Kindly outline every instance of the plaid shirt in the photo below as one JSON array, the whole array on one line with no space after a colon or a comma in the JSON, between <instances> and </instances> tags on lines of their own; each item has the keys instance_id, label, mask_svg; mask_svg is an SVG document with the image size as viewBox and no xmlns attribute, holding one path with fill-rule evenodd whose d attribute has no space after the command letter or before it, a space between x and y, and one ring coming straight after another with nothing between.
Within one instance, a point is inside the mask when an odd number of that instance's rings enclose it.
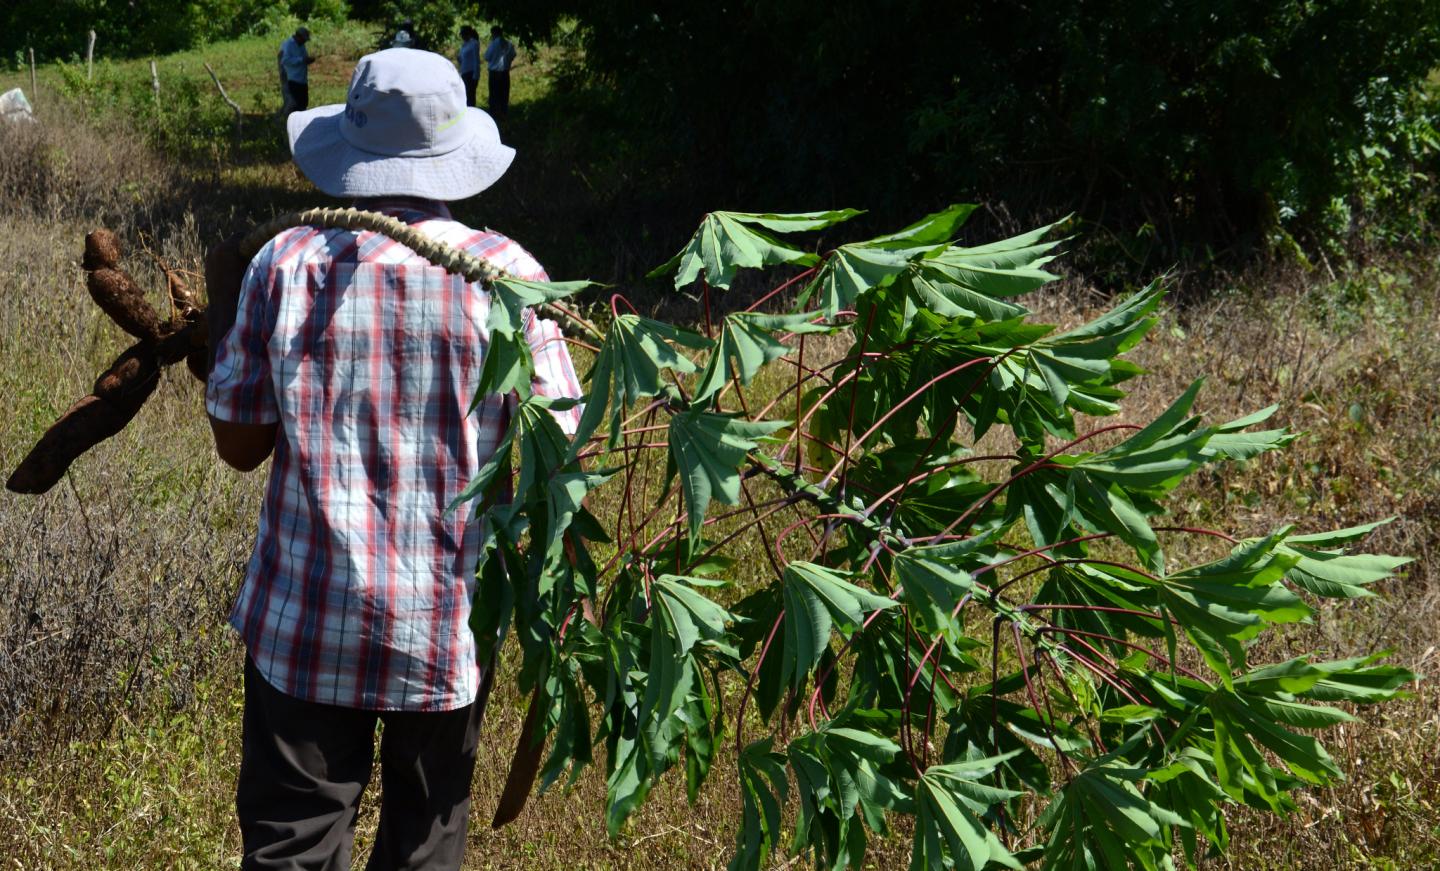
<instances>
[{"instance_id":1,"label":"plaid shirt","mask_svg":"<svg viewBox=\"0 0 1440 871\"><path fill-rule=\"evenodd\" d=\"M506 400L492 395L467 417L487 344L488 293L420 259L399 243L371 232L294 228L275 237L254 257L243 281L236 324L224 338L207 389L207 409L215 418L242 424L280 423L254 550L231 617L260 673L280 691L307 701L374 710L450 710L473 702L480 679L469 619L480 530L463 509L446 515L446 507L493 453L501 436ZM526 251L504 236L459 225L438 202L418 212L413 201L380 209L522 277L544 281L546 273ZM583 394L557 325L531 315L525 322L541 395L579 397ZM563 428L573 433L578 409L558 415Z\"/></svg>"}]
</instances>

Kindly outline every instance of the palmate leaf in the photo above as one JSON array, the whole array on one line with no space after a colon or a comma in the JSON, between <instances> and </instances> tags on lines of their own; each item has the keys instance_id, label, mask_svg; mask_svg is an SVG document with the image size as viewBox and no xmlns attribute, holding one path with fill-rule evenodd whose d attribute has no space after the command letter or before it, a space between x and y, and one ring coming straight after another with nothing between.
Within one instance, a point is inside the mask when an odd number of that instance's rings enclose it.
<instances>
[{"instance_id":1,"label":"palmate leaf","mask_svg":"<svg viewBox=\"0 0 1440 871\"><path fill-rule=\"evenodd\" d=\"M1310 708L1307 716L1292 707L1238 693L1217 690L1208 697L1207 704L1214 726L1214 757L1217 783L1234 799L1241 802L1247 793L1253 793L1277 812L1284 808L1286 787L1283 776L1270 762L1264 751L1272 752L1292 775L1309 784L1321 785L1342 776L1341 771L1316 738L1291 731L1286 725L1313 728L1324 719L1317 712L1327 709Z\"/></svg>"},{"instance_id":2,"label":"palmate leaf","mask_svg":"<svg viewBox=\"0 0 1440 871\"><path fill-rule=\"evenodd\" d=\"M1216 427L1215 433L1206 444L1206 454L1218 454L1232 460L1248 460L1262 453L1281 449L1293 442L1297 436L1284 428L1250 432L1250 428L1268 419L1278 410L1278 405L1271 405L1252 414Z\"/></svg>"},{"instance_id":3,"label":"palmate leaf","mask_svg":"<svg viewBox=\"0 0 1440 871\"><path fill-rule=\"evenodd\" d=\"M962 634L952 614L963 598L972 591L975 582L966 566L978 569L986 560L977 557L986 547L997 540L1002 529L998 527L986 533L955 542L932 546L907 548L895 556L893 563L895 577L903 589L900 597L911 610L911 618L923 634L932 634L942 632L955 636Z\"/></svg>"},{"instance_id":4,"label":"palmate leaf","mask_svg":"<svg viewBox=\"0 0 1440 871\"><path fill-rule=\"evenodd\" d=\"M652 600L650 657L645 690L638 716L641 730L646 733L654 768L662 767L660 760L667 758L675 751L671 719L682 706L699 679L698 668L691 652L701 640L719 641L733 618L726 610L697 591L696 586L717 586L720 582L666 575L655 580L651 587Z\"/></svg>"},{"instance_id":5,"label":"palmate leaf","mask_svg":"<svg viewBox=\"0 0 1440 871\"><path fill-rule=\"evenodd\" d=\"M936 258L911 264L906 280L906 287L920 306L947 317L980 319L986 321L1001 321L1026 315L1028 310L1017 304L1003 301L970 284L959 281L949 272L935 266Z\"/></svg>"},{"instance_id":6,"label":"palmate leaf","mask_svg":"<svg viewBox=\"0 0 1440 871\"><path fill-rule=\"evenodd\" d=\"M621 438L621 419L625 407L641 398L659 395L667 389L662 382L662 371L667 370L687 374L697 371L695 363L672 347L671 343L694 349L709 348L713 343L696 333L633 314L622 314L614 320L589 375L591 388L568 455L571 460L577 455L609 411L609 447L617 447Z\"/></svg>"},{"instance_id":7,"label":"palmate leaf","mask_svg":"<svg viewBox=\"0 0 1440 871\"><path fill-rule=\"evenodd\" d=\"M830 254L814 279L801 294L799 302L803 305L816 295L819 311L831 319L841 311L852 309L859 298L871 290L888 284L908 269L911 263L946 246L958 228L974 209L973 205L955 205L928 216L897 232L862 242L843 245Z\"/></svg>"},{"instance_id":8,"label":"palmate leaf","mask_svg":"<svg viewBox=\"0 0 1440 871\"><path fill-rule=\"evenodd\" d=\"M1201 838L1222 852L1228 847L1229 837L1223 811L1226 795L1216 782L1213 759L1196 747L1185 747L1177 753L1173 762L1163 768L1150 771L1147 776L1157 803L1169 808L1188 822L1189 827L1179 827L1179 834L1189 864L1193 869L1202 856Z\"/></svg>"},{"instance_id":9,"label":"palmate leaf","mask_svg":"<svg viewBox=\"0 0 1440 871\"><path fill-rule=\"evenodd\" d=\"M678 652L688 640L687 621L707 643L723 645L717 632L706 631L694 611L685 612L695 605L677 607L672 595L654 591L652 599L658 612L652 609L649 669L642 677L645 687L637 717L640 742L646 755L642 776L653 782L678 762L682 751L686 752L687 788L697 790L707 775L713 758L715 733L711 718L714 706L701 664L693 651ZM708 601L690 589L689 595L704 602ZM705 604L704 610L717 609L713 604Z\"/></svg>"},{"instance_id":10,"label":"palmate leaf","mask_svg":"<svg viewBox=\"0 0 1440 871\"><path fill-rule=\"evenodd\" d=\"M737 849L728 866L728 871L760 871L772 851L780 841L784 804L788 797L788 780L785 770L785 756L773 750L773 737L748 744L740 755L738 762L740 788L743 808L740 827L737 833Z\"/></svg>"},{"instance_id":11,"label":"palmate leaf","mask_svg":"<svg viewBox=\"0 0 1440 871\"><path fill-rule=\"evenodd\" d=\"M525 316L535 316L526 310L543 302L552 302L569 296L595 284L588 281L560 282L533 282L510 278L498 278L489 285L489 309L486 320L488 337L480 376L470 412L486 397L507 394L514 389L522 399L529 395L533 368L530 349L523 332Z\"/></svg>"},{"instance_id":12,"label":"palmate leaf","mask_svg":"<svg viewBox=\"0 0 1440 871\"><path fill-rule=\"evenodd\" d=\"M1298 698L1327 702L1348 702L1358 704L1371 704L1391 700L1405 695L1404 687L1416 679L1416 674L1402 667L1373 664L1389 655L1389 650L1370 656L1315 663L1304 657L1257 668L1235 679L1233 684L1237 692Z\"/></svg>"},{"instance_id":13,"label":"palmate leaf","mask_svg":"<svg viewBox=\"0 0 1440 871\"><path fill-rule=\"evenodd\" d=\"M689 532L692 542L698 540L705 513L712 498L730 505L739 504L741 477L738 470L748 452L758 447L758 440L788 425L787 421L752 422L733 416L691 409L672 416L669 425L669 446L672 467L679 473L689 524Z\"/></svg>"},{"instance_id":14,"label":"palmate leaf","mask_svg":"<svg viewBox=\"0 0 1440 871\"><path fill-rule=\"evenodd\" d=\"M1001 303L998 299L1030 292L1059 277L1042 268L1054 258L1053 251L1061 241L1040 242L1057 224L1051 224L1012 238L976 247L951 246L925 260L920 271L930 286L922 291L925 300L933 310L942 315L980 317L989 320L1004 320L1029 313L1022 307L1011 303Z\"/></svg>"},{"instance_id":15,"label":"palmate leaf","mask_svg":"<svg viewBox=\"0 0 1440 871\"><path fill-rule=\"evenodd\" d=\"M886 831L885 813L908 798L897 783L881 771L901 750L894 742L869 730L830 726L795 738L787 748L787 757L794 773L799 809L791 851L812 850L818 867L843 868L855 867L863 861L867 828L882 834Z\"/></svg>"},{"instance_id":16,"label":"palmate leaf","mask_svg":"<svg viewBox=\"0 0 1440 871\"><path fill-rule=\"evenodd\" d=\"M1339 546L1362 538L1389 521L1385 521L1324 533L1286 537L1279 551L1298 557L1298 561L1286 576L1287 580L1310 593L1327 598L1358 598L1372 596L1369 585L1389 577L1398 569L1411 562L1412 558L1370 554L1347 554Z\"/></svg>"},{"instance_id":17,"label":"palmate leaf","mask_svg":"<svg viewBox=\"0 0 1440 871\"><path fill-rule=\"evenodd\" d=\"M780 681L798 689L820 661L829 644L832 630L837 624L841 632L848 635L858 630L867 613L896 606L898 602L849 583L850 573L798 560L789 564L784 569L783 586L785 645Z\"/></svg>"},{"instance_id":18,"label":"palmate leaf","mask_svg":"<svg viewBox=\"0 0 1440 871\"><path fill-rule=\"evenodd\" d=\"M1043 471L1017 482L1007 502L1016 506L1007 510L1007 519L1023 512L1032 535L1041 544L1052 544L1070 538L1073 523L1090 532L1112 533L1133 547L1146 567L1157 572L1164 566L1163 553L1147 518L1149 501L1163 496L1204 464L1243 453L1237 449L1218 451L1211 448L1214 439L1223 435L1213 428L1201 428L1199 418L1188 415L1203 382L1198 379L1157 418L1112 448L1093 454L1055 456L1052 462L1064 469L1058 472ZM1227 436L1246 436L1238 428L1264 418L1253 416L1230 424ZM1266 450L1286 439L1259 435L1254 445Z\"/></svg>"},{"instance_id":19,"label":"palmate leaf","mask_svg":"<svg viewBox=\"0 0 1440 871\"><path fill-rule=\"evenodd\" d=\"M1141 868L1150 871L1168 868L1172 829L1189 827L1190 823L1180 816L1148 799L1136 786L1148 773L1142 769L1123 767L1112 755L1087 768L1069 781L1041 815L1039 826L1050 831L1042 862L1043 869L1086 869L1090 871L1121 871L1128 868Z\"/></svg>"},{"instance_id":20,"label":"palmate leaf","mask_svg":"<svg viewBox=\"0 0 1440 871\"><path fill-rule=\"evenodd\" d=\"M540 772L539 792L542 793L569 770L566 786L572 786L592 761L589 707L582 688L582 679L579 658L574 655L560 656L555 671L547 680L544 697L551 699L551 708L547 716L545 731L550 743L551 750ZM594 630L586 624L572 630L575 638Z\"/></svg>"},{"instance_id":21,"label":"palmate leaf","mask_svg":"<svg viewBox=\"0 0 1440 871\"><path fill-rule=\"evenodd\" d=\"M676 270L674 285L677 289L690 284L703 273L707 282L714 287L728 288L739 268L753 269L784 264L810 265L818 261L817 256L778 240L765 231L787 233L819 230L849 219L862 213L851 208L831 211L789 214L766 214L716 211L707 214L688 244L670 260L646 275L653 278Z\"/></svg>"},{"instance_id":22,"label":"palmate leaf","mask_svg":"<svg viewBox=\"0 0 1440 871\"><path fill-rule=\"evenodd\" d=\"M980 818L994 806L1024 793L979 782L991 777L998 765L1017 754L1013 753L931 767L923 772L916 783L914 801L916 820L910 867L911 871L942 871L947 868L977 871L997 867L1019 869L1023 867Z\"/></svg>"},{"instance_id":23,"label":"palmate leaf","mask_svg":"<svg viewBox=\"0 0 1440 871\"><path fill-rule=\"evenodd\" d=\"M720 337L695 390L694 402L699 405L718 393L734 378L747 387L763 366L786 355L790 349L775 338L774 331L785 331L798 334L828 332L830 327L813 322L817 316L807 313L776 315L748 312L739 312L726 315Z\"/></svg>"},{"instance_id":24,"label":"palmate leaf","mask_svg":"<svg viewBox=\"0 0 1440 871\"><path fill-rule=\"evenodd\" d=\"M1311 613L1308 606L1279 582L1299 558L1278 552L1287 530L1282 530L1266 538L1241 543L1227 557L1162 578L1158 586L1159 603L1174 616L1227 688L1231 685L1232 670L1245 667L1244 643L1257 636L1265 624L1299 621Z\"/></svg>"},{"instance_id":25,"label":"palmate leaf","mask_svg":"<svg viewBox=\"0 0 1440 871\"><path fill-rule=\"evenodd\" d=\"M512 410L508 426L491 456L447 508L447 512L476 499L475 515L484 517L479 570L488 557L491 541L498 530L506 528L511 541L518 541L525 521L521 513L527 501L536 503L547 502L552 474L579 470L567 459L568 439L551 413L573 408L577 400L531 395ZM559 520L563 517L566 526L578 513L561 510L552 519L553 540L565 531ZM514 495L506 489L511 485L512 449L518 445L520 458L519 477L513 483ZM581 475L585 483L593 482L595 478ZM554 542L547 538L546 549Z\"/></svg>"},{"instance_id":26,"label":"palmate leaf","mask_svg":"<svg viewBox=\"0 0 1440 871\"><path fill-rule=\"evenodd\" d=\"M1133 347L1157 321L1153 314L1164 294L1158 286L1147 287L1097 319L1072 330L1056 334L1052 327L1015 320L984 324L976 338L957 348L956 361L989 357L997 361L983 388L964 407L979 439L997 422L1008 424L1025 445L1039 452L1048 436L1070 440L1076 436L1072 410L1094 415L1114 414L1124 393L1114 386L1138 374L1140 368L1117 357Z\"/></svg>"}]
</instances>

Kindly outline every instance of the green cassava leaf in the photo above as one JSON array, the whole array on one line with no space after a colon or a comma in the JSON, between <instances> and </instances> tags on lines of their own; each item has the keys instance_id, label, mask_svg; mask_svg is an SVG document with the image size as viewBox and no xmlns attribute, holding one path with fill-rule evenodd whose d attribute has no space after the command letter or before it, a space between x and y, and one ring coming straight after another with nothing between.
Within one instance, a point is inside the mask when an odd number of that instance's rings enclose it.
<instances>
[{"instance_id":1,"label":"green cassava leaf","mask_svg":"<svg viewBox=\"0 0 1440 871\"><path fill-rule=\"evenodd\" d=\"M789 348L776 339L772 332L782 330L798 334L824 332L831 328L813 322L816 316L806 313L787 315L772 315L744 312L727 315L716 347L695 390L694 402L698 404L716 395L734 378L747 387L762 367L788 353Z\"/></svg>"},{"instance_id":2,"label":"green cassava leaf","mask_svg":"<svg viewBox=\"0 0 1440 871\"><path fill-rule=\"evenodd\" d=\"M933 766L923 772L916 783L914 801L916 820L910 867L911 871L942 871L947 868L981 871L994 867L1022 869L1020 862L998 839L980 817L989 812L990 806L1022 794L1011 790L1001 789L979 782L991 775L999 764L1014 754Z\"/></svg>"},{"instance_id":3,"label":"green cassava leaf","mask_svg":"<svg viewBox=\"0 0 1440 871\"><path fill-rule=\"evenodd\" d=\"M831 211L790 214L766 214L717 211L707 214L689 243L669 261L652 271L647 277L656 277L676 270L674 285L677 289L690 284L703 274L710 285L727 289L740 268L755 269L783 264L810 265L818 261L818 257L777 239L768 232L787 233L818 230L849 219L861 213L852 209Z\"/></svg>"},{"instance_id":4,"label":"green cassava leaf","mask_svg":"<svg viewBox=\"0 0 1440 871\"><path fill-rule=\"evenodd\" d=\"M705 513L712 497L732 506L739 503L741 478L739 468L748 453L759 445L758 440L788 425L785 421L753 422L727 415L691 409L671 416L669 428L669 444L672 461L679 475L687 511L691 540L698 540Z\"/></svg>"},{"instance_id":5,"label":"green cassava leaf","mask_svg":"<svg viewBox=\"0 0 1440 871\"><path fill-rule=\"evenodd\" d=\"M1116 762L1107 760L1090 766L1069 781L1042 815L1040 825L1051 832L1044 853L1042 867L1049 869L1115 869L1140 868L1153 871L1168 867L1172 830L1190 827L1187 820L1143 795L1136 784L1146 776L1145 770L1124 767Z\"/></svg>"},{"instance_id":6,"label":"green cassava leaf","mask_svg":"<svg viewBox=\"0 0 1440 871\"><path fill-rule=\"evenodd\" d=\"M788 779L785 772L785 756L773 750L773 738L767 738L747 745L739 756L739 778L743 810L737 837L737 849L728 866L728 871L760 871L774 848L780 843L783 806L788 797Z\"/></svg>"},{"instance_id":7,"label":"green cassava leaf","mask_svg":"<svg viewBox=\"0 0 1440 871\"><path fill-rule=\"evenodd\" d=\"M1158 586L1159 602L1176 618L1215 671L1229 687L1233 668L1245 667L1244 643L1255 637L1266 624L1293 622L1304 619L1312 612L1300 599L1278 582L1298 562L1298 557L1279 552L1286 533L1285 529L1268 537L1241 543L1227 557L1162 578Z\"/></svg>"},{"instance_id":8,"label":"green cassava leaf","mask_svg":"<svg viewBox=\"0 0 1440 871\"><path fill-rule=\"evenodd\" d=\"M532 306L565 298L595 284L588 281L560 282L533 282L507 277L495 279L489 286L489 309L486 321L488 339L484 349L482 368L477 388L471 404L471 411L488 396L503 395L516 390L522 399L529 395L533 369L530 348L524 334L525 319L534 316L529 310Z\"/></svg>"},{"instance_id":9,"label":"green cassava leaf","mask_svg":"<svg viewBox=\"0 0 1440 871\"><path fill-rule=\"evenodd\" d=\"M848 573L806 562L796 561L785 566L783 582L785 642L781 681L798 688L818 663L829 645L832 628L838 624L840 631L848 635L858 630L867 613L896 606L897 602L852 584Z\"/></svg>"},{"instance_id":10,"label":"green cassava leaf","mask_svg":"<svg viewBox=\"0 0 1440 871\"><path fill-rule=\"evenodd\" d=\"M965 597L973 591L974 581L966 565L977 569L983 562L975 558L977 553L996 540L1001 529L997 527L989 532L956 542L930 546L908 548L895 555L893 562L895 577L903 589L901 598L911 609L912 618L924 634L959 632L953 613Z\"/></svg>"},{"instance_id":11,"label":"green cassava leaf","mask_svg":"<svg viewBox=\"0 0 1440 871\"><path fill-rule=\"evenodd\" d=\"M612 323L604 344L589 374L591 388L570 451L571 460L577 455L609 411L609 445L613 448L619 444L621 436L621 419L625 407L641 398L660 395L667 388L662 382L662 371L669 370L684 374L697 372L697 366L690 358L678 352L671 343L693 349L709 348L713 343L698 334L634 314L622 314Z\"/></svg>"},{"instance_id":12,"label":"green cassava leaf","mask_svg":"<svg viewBox=\"0 0 1440 871\"><path fill-rule=\"evenodd\" d=\"M1263 422L1274 414L1279 406L1271 405L1250 415L1215 427L1215 433L1206 444L1206 455L1216 455L1235 460L1247 460L1266 452L1282 449L1293 441L1297 436L1285 429L1275 429L1249 432L1250 427Z\"/></svg>"}]
</instances>

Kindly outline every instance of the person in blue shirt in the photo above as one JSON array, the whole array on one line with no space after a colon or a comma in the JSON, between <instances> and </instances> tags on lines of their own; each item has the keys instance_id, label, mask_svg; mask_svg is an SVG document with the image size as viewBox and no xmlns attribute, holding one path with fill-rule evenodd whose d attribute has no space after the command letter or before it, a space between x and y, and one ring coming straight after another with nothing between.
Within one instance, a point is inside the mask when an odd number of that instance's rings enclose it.
<instances>
[{"instance_id":1,"label":"person in blue shirt","mask_svg":"<svg viewBox=\"0 0 1440 871\"><path fill-rule=\"evenodd\" d=\"M279 54L279 62L283 84L282 95L284 102L282 113L286 115L293 111L303 111L308 109L308 66L316 60L308 54L306 46L310 37L308 29L302 26L283 42Z\"/></svg>"},{"instance_id":2,"label":"person in blue shirt","mask_svg":"<svg viewBox=\"0 0 1440 871\"><path fill-rule=\"evenodd\" d=\"M417 38L413 19L406 18L402 21L395 35L390 42L390 47L401 48L421 49L425 48Z\"/></svg>"},{"instance_id":3,"label":"person in blue shirt","mask_svg":"<svg viewBox=\"0 0 1440 871\"><path fill-rule=\"evenodd\" d=\"M480 51L477 30L469 25L463 25L458 32L462 41L457 60L458 71L465 86L467 107L475 107L480 67Z\"/></svg>"},{"instance_id":4,"label":"person in blue shirt","mask_svg":"<svg viewBox=\"0 0 1440 871\"><path fill-rule=\"evenodd\" d=\"M508 112L510 85L510 70L516 55L516 50L513 44L505 39L502 28L497 26L492 29L492 38L483 55L488 69L489 103L488 108L489 114L496 119L503 119Z\"/></svg>"}]
</instances>

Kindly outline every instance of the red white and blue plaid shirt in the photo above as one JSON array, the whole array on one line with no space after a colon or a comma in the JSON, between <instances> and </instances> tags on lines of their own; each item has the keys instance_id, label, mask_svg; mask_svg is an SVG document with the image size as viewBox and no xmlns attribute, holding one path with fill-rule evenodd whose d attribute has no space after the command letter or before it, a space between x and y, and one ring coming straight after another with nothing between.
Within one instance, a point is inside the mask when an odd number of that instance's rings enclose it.
<instances>
[{"instance_id":1,"label":"red white and blue plaid shirt","mask_svg":"<svg viewBox=\"0 0 1440 871\"><path fill-rule=\"evenodd\" d=\"M259 671L273 687L300 699L361 709L439 711L462 707L475 699L480 675L469 621L480 530L463 509L446 515L447 506L493 453L501 436L506 399L492 395L467 416L488 342L488 293L420 259L401 244L375 233L297 228L276 235L253 259L243 281L236 324L223 340L207 387L207 410L217 419L246 424L280 423L255 546L231 617ZM470 229L452 220L441 203L380 207L426 233L489 260L522 279L545 280L545 272L523 248L500 234ZM551 397L583 395L571 360L555 323L529 315L525 326L537 373L535 392ZM578 409L556 416L573 433Z\"/></svg>"}]
</instances>

